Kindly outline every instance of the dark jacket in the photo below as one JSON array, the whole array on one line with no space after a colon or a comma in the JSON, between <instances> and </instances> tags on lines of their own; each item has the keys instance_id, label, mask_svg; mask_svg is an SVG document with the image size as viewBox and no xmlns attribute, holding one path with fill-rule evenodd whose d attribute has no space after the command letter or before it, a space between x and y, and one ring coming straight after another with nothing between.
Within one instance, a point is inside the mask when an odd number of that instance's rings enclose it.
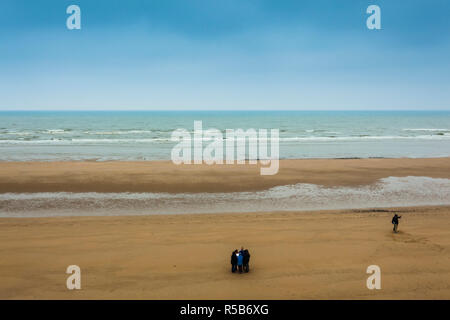
<instances>
[{"instance_id":1,"label":"dark jacket","mask_svg":"<svg viewBox=\"0 0 450 320\"><path fill-rule=\"evenodd\" d=\"M250 254L248 250L246 250L248 249L244 250L243 260L243 264L245 265L249 264Z\"/></svg>"},{"instance_id":2,"label":"dark jacket","mask_svg":"<svg viewBox=\"0 0 450 320\"><path fill-rule=\"evenodd\" d=\"M392 224L398 224L399 222L399 218L401 218L397 215L394 215L393 219L392 220Z\"/></svg>"},{"instance_id":3,"label":"dark jacket","mask_svg":"<svg viewBox=\"0 0 450 320\"><path fill-rule=\"evenodd\" d=\"M238 259L235 252L233 252L231 256L231 264L233 265L237 265L237 261Z\"/></svg>"}]
</instances>

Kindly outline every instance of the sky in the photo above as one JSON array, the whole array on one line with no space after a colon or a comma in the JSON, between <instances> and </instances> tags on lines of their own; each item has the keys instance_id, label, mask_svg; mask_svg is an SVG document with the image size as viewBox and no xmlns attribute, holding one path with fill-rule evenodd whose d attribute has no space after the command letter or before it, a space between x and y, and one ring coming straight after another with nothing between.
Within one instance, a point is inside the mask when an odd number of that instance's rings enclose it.
<instances>
[{"instance_id":1,"label":"sky","mask_svg":"<svg viewBox=\"0 0 450 320\"><path fill-rule=\"evenodd\" d=\"M129 0L125 1L103 0L42 0L38 1L2 0L0 4L0 110L450 110L450 0L369 0L292 0ZM70 30L66 28L67 6L77 4L81 10L81 30ZM369 30L366 25L368 5L378 5L381 9L381 30Z\"/></svg>"}]
</instances>

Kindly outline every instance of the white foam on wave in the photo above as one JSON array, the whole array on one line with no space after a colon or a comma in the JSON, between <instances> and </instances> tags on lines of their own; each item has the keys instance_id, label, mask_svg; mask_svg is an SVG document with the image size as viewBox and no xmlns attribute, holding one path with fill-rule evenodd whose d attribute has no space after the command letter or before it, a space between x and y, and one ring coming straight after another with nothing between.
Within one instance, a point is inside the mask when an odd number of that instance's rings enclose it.
<instances>
[{"instance_id":1,"label":"white foam on wave","mask_svg":"<svg viewBox=\"0 0 450 320\"><path fill-rule=\"evenodd\" d=\"M30 140L0 140L0 145L4 144L5 145L65 145L74 145L95 144L99 145L106 144L115 144L138 143L146 143L165 142L169 142L171 139L158 139L160 138L150 139L145 138L139 139L84 139L75 138L71 139L52 139Z\"/></svg>"},{"instance_id":2,"label":"white foam on wave","mask_svg":"<svg viewBox=\"0 0 450 320\"><path fill-rule=\"evenodd\" d=\"M450 140L450 135L444 134L442 135L429 135L407 136L318 136L296 137L290 137L280 138L280 141L300 141L298 142L305 141L319 142L342 141L357 141L362 140L360 141L377 140Z\"/></svg>"},{"instance_id":3,"label":"white foam on wave","mask_svg":"<svg viewBox=\"0 0 450 320\"><path fill-rule=\"evenodd\" d=\"M406 128L401 130L406 131L423 131L440 132L450 132L450 129L444 129L428 128Z\"/></svg>"},{"instance_id":4,"label":"white foam on wave","mask_svg":"<svg viewBox=\"0 0 450 320\"><path fill-rule=\"evenodd\" d=\"M121 135L140 134L146 134L153 133L152 131L148 130L118 130L114 131L85 131L82 133L93 135Z\"/></svg>"},{"instance_id":5,"label":"white foam on wave","mask_svg":"<svg viewBox=\"0 0 450 320\"><path fill-rule=\"evenodd\" d=\"M0 217L60 216L69 215L133 215L197 213L290 211L389 207L429 205L450 205L450 179L442 179L425 177L409 176L407 177L390 177L382 179L373 184L359 187L325 187L317 185L304 183L275 187L267 190L254 192L212 193L180 193L176 194L160 193L26 193L19 194L11 193L0 194Z\"/></svg>"},{"instance_id":6,"label":"white foam on wave","mask_svg":"<svg viewBox=\"0 0 450 320\"><path fill-rule=\"evenodd\" d=\"M106 144L149 143L174 143L169 136L169 138L134 138L120 139L116 138L110 139L101 138L97 139L81 138L59 139L20 140L0 139L0 145L74 145L95 144L99 145ZM316 136L294 137L281 137L280 142L330 142L361 141L404 140L450 140L450 134L445 133L441 135L436 135L400 136ZM210 142L209 138L205 138L202 140Z\"/></svg>"},{"instance_id":7,"label":"white foam on wave","mask_svg":"<svg viewBox=\"0 0 450 320\"><path fill-rule=\"evenodd\" d=\"M60 129L47 129L49 130L45 130L44 133L55 134L64 134L70 132L70 130Z\"/></svg>"}]
</instances>

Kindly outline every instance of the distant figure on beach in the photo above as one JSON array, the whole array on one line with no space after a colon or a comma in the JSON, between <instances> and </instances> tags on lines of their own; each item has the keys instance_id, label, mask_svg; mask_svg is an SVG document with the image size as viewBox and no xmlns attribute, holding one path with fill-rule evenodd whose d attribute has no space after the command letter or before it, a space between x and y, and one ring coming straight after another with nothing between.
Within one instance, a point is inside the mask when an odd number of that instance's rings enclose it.
<instances>
[{"instance_id":1,"label":"distant figure on beach","mask_svg":"<svg viewBox=\"0 0 450 320\"><path fill-rule=\"evenodd\" d=\"M243 271L243 265L244 257L243 250L244 252L243 247L240 252L239 252L237 257L238 261L237 263L239 271L239 273L242 273Z\"/></svg>"},{"instance_id":2,"label":"distant figure on beach","mask_svg":"<svg viewBox=\"0 0 450 320\"><path fill-rule=\"evenodd\" d=\"M246 248L243 253L243 266L244 272L248 273L249 271L249 266L250 254L248 250Z\"/></svg>"},{"instance_id":3,"label":"distant figure on beach","mask_svg":"<svg viewBox=\"0 0 450 320\"><path fill-rule=\"evenodd\" d=\"M399 232L397 231L399 222L399 219L402 217L395 214L393 218L392 219L392 224L394 225L393 229L394 233L395 233Z\"/></svg>"},{"instance_id":4,"label":"distant figure on beach","mask_svg":"<svg viewBox=\"0 0 450 320\"><path fill-rule=\"evenodd\" d=\"M236 272L237 268L238 260L238 251L237 249L233 251L231 256L231 260L232 270L231 268L232 273Z\"/></svg>"}]
</instances>

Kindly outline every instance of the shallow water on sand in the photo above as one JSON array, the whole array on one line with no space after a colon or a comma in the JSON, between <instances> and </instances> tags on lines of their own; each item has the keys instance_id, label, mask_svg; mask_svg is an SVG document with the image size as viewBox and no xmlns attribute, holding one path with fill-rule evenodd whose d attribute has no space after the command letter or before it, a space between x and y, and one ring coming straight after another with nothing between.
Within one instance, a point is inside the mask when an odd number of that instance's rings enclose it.
<instances>
[{"instance_id":1,"label":"shallow water on sand","mask_svg":"<svg viewBox=\"0 0 450 320\"><path fill-rule=\"evenodd\" d=\"M0 194L0 217L23 217L133 215L166 214L201 213L250 212L290 211L341 209L412 206L431 205L450 205L450 179L443 179L411 176L409 177L390 177L382 179L371 185L355 187L324 187L312 184L298 184L275 187L264 191L252 192L212 193L182 193L178 194L158 193L22 193L16 194L12 193Z\"/></svg>"}]
</instances>

